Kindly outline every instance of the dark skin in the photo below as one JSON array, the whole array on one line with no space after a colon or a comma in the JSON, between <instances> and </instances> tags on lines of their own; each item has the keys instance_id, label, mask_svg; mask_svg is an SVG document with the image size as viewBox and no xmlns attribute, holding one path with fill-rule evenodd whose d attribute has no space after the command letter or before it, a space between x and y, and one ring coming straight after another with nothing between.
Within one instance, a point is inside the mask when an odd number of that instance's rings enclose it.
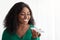
<instances>
[{"instance_id":1,"label":"dark skin","mask_svg":"<svg viewBox=\"0 0 60 40\"><path fill-rule=\"evenodd\" d=\"M19 27L16 32L19 36L19 37L23 37L26 32L29 28L28 20L29 21L31 17L31 16L28 8L24 7L21 12L18 16L20 24ZM35 38L42 35L39 34L37 34L39 33L34 30L32 30L32 37Z\"/></svg>"}]
</instances>

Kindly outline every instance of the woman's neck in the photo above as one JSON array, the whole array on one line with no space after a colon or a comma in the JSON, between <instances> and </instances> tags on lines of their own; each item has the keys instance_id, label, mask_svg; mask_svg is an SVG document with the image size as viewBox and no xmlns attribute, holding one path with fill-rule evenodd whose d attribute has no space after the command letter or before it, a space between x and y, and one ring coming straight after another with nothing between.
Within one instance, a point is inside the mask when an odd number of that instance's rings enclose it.
<instances>
[{"instance_id":1,"label":"woman's neck","mask_svg":"<svg viewBox=\"0 0 60 40\"><path fill-rule=\"evenodd\" d=\"M21 30L19 29L23 30L27 28L29 28L29 24L23 25L25 24L21 24L19 25L17 30Z\"/></svg>"}]
</instances>

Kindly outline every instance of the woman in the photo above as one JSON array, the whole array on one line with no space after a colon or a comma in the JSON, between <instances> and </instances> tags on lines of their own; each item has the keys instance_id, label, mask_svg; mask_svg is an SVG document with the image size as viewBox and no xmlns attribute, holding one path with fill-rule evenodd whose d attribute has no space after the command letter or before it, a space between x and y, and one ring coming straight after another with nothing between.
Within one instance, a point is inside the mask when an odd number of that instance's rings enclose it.
<instances>
[{"instance_id":1,"label":"woman","mask_svg":"<svg viewBox=\"0 0 60 40\"><path fill-rule=\"evenodd\" d=\"M34 20L32 14L32 12L28 5L22 2L19 2L17 3L11 8L6 17L4 21L4 25L6 28L3 33L2 38L2 40L40 40L39 36L41 35L39 34L37 34L39 33L34 30L29 29L32 27L34 27Z\"/></svg>"}]
</instances>

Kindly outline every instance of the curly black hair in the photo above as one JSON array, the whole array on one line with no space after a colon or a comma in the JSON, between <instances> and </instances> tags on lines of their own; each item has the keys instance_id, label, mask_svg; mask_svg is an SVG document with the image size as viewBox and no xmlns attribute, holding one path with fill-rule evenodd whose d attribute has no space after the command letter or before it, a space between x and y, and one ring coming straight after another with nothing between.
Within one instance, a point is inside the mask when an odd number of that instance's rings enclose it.
<instances>
[{"instance_id":1,"label":"curly black hair","mask_svg":"<svg viewBox=\"0 0 60 40\"><path fill-rule=\"evenodd\" d=\"M18 15L22 10L25 6L26 7L29 9L31 17L28 23L29 24L30 24L34 25L35 23L33 18L31 9L30 8L26 3L22 2L19 2L14 5L13 6L10 10L6 16L4 20L4 28L5 26L10 33L15 32L16 32L17 29L19 24L18 19Z\"/></svg>"}]
</instances>

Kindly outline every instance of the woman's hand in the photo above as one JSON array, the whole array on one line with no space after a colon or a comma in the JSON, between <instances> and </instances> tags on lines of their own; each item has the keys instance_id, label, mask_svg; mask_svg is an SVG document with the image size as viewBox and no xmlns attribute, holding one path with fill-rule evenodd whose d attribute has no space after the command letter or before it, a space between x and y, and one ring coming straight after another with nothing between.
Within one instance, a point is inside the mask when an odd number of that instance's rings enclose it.
<instances>
[{"instance_id":1,"label":"woman's hand","mask_svg":"<svg viewBox=\"0 0 60 40\"><path fill-rule=\"evenodd\" d=\"M34 30L32 30L32 37L35 38L36 38L41 36L42 35Z\"/></svg>"}]
</instances>

